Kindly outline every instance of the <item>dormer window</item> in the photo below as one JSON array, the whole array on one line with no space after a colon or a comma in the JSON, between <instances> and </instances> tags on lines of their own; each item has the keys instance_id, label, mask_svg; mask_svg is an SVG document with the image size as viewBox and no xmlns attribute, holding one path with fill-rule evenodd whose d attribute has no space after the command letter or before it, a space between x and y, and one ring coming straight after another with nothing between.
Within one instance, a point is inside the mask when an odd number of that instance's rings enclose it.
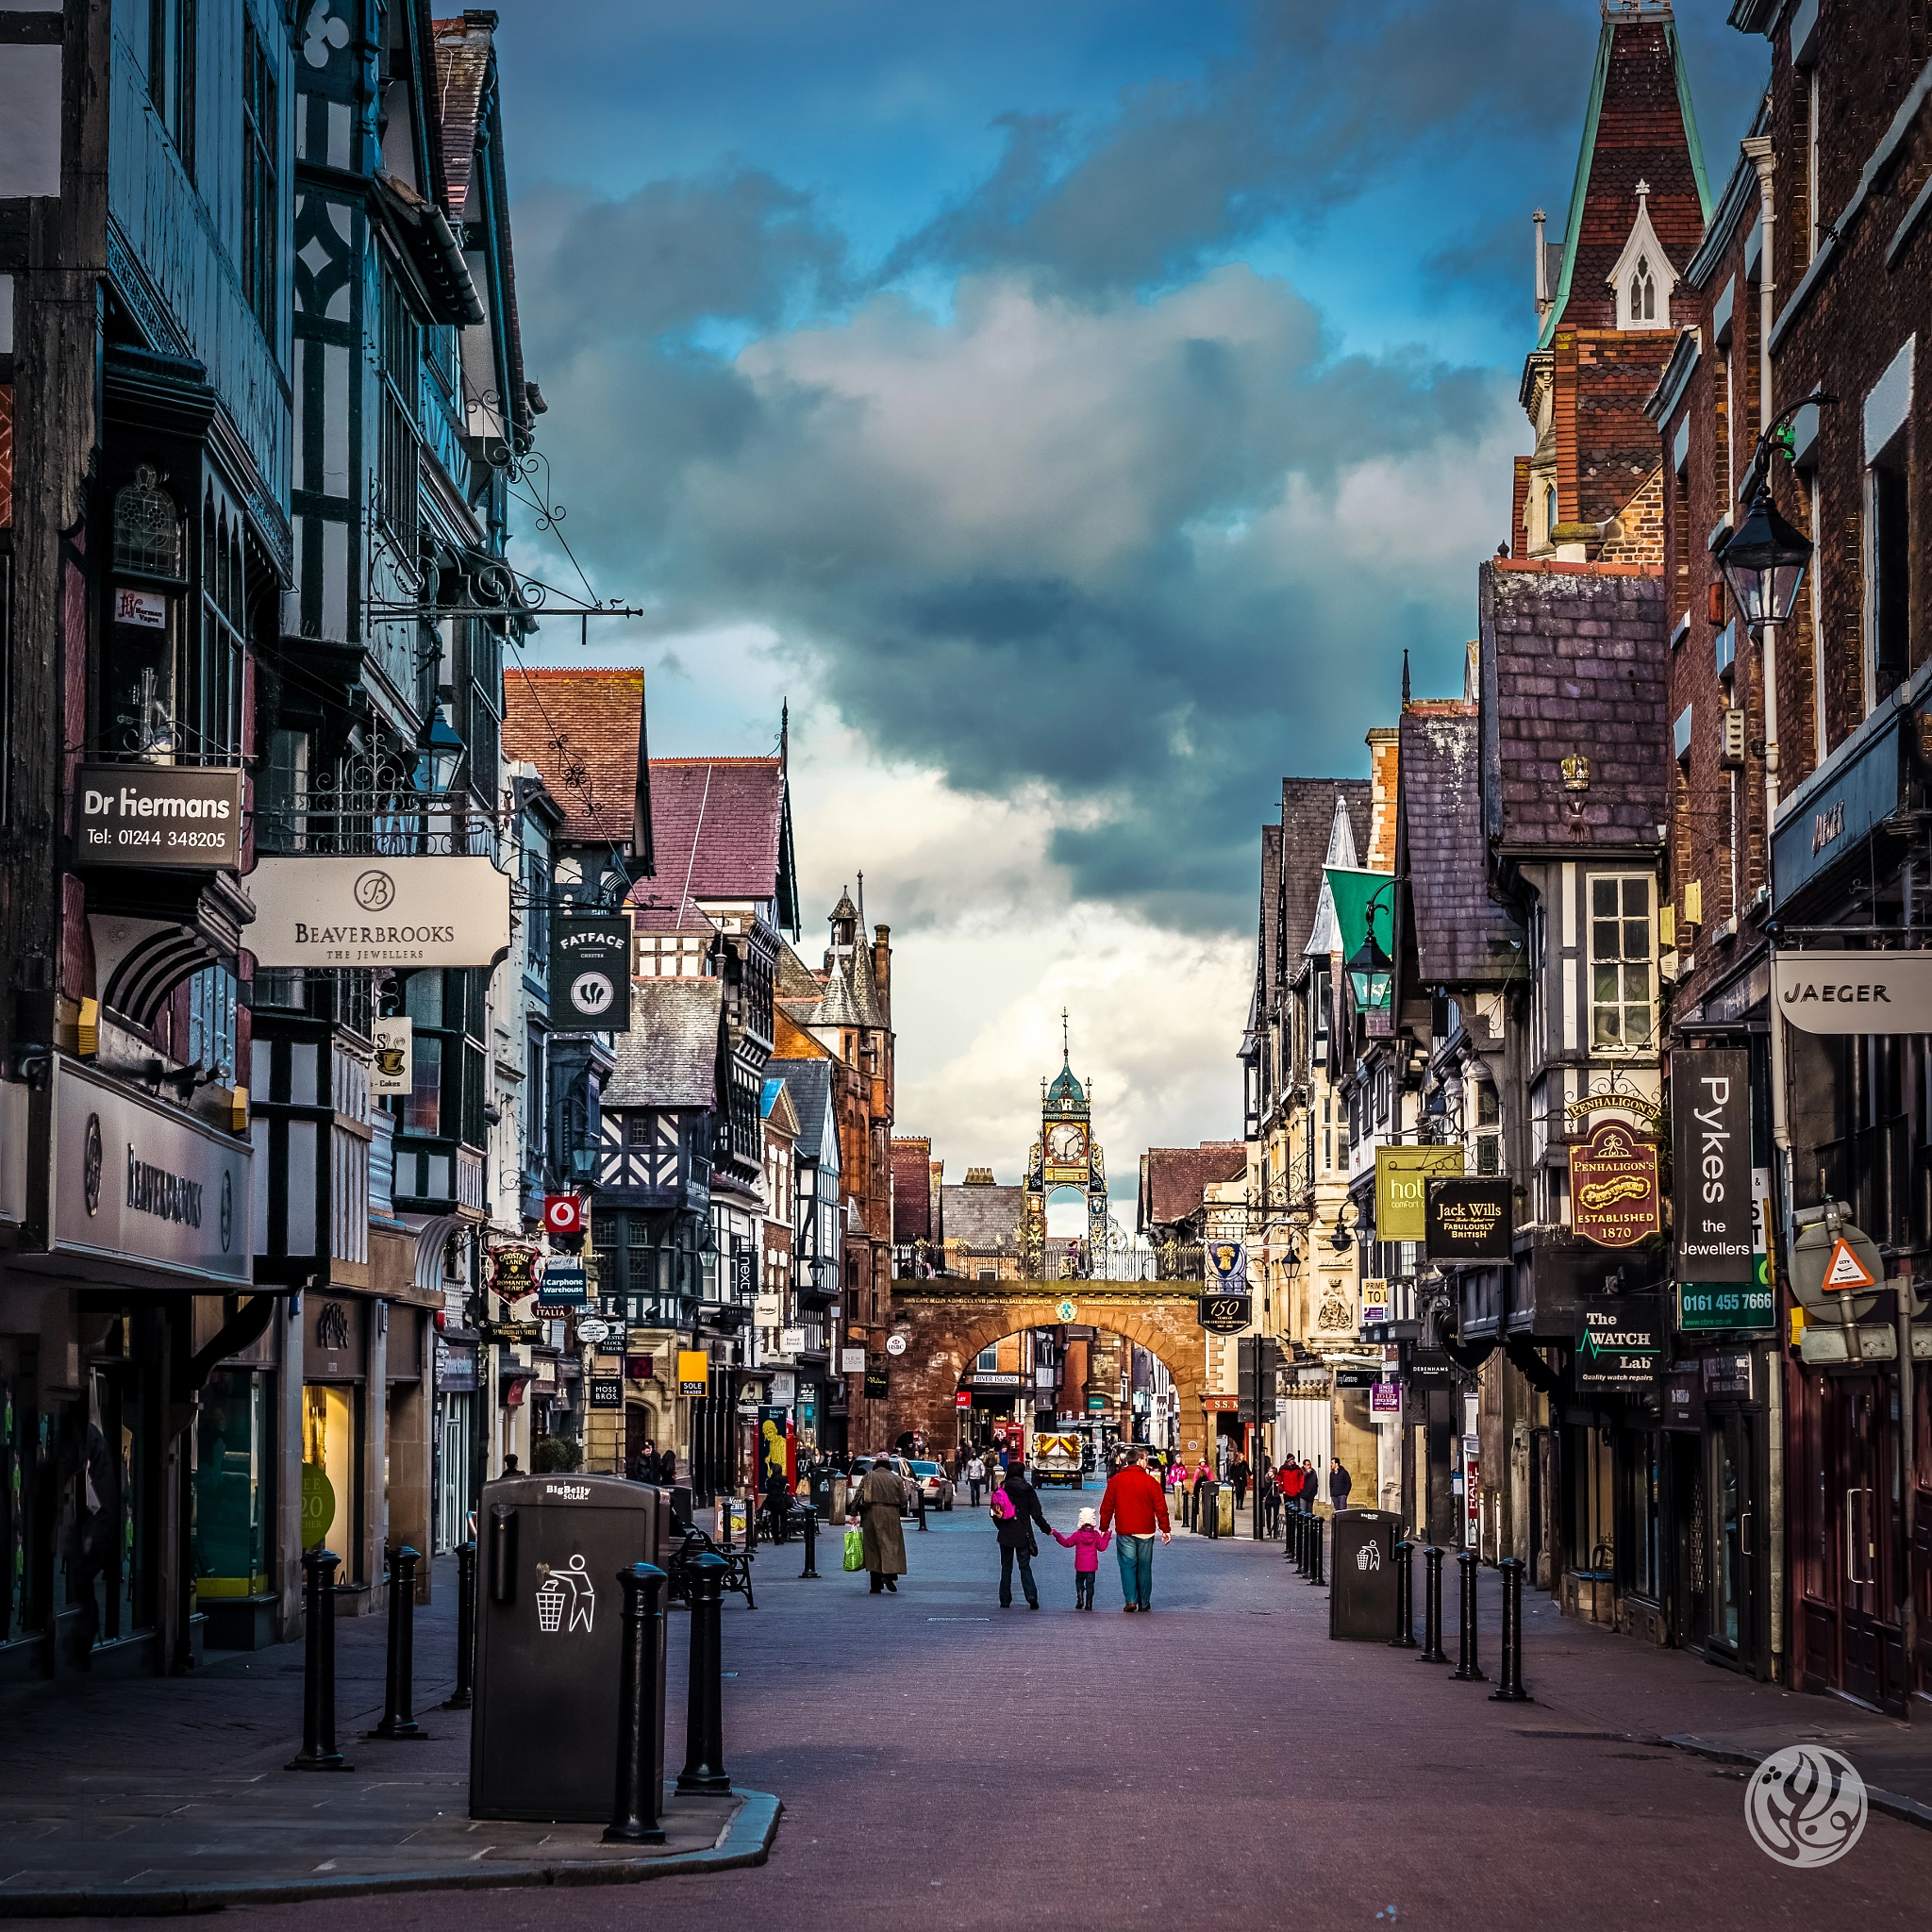
<instances>
[{"instance_id":1,"label":"dormer window","mask_svg":"<svg viewBox=\"0 0 1932 1932\"><path fill-rule=\"evenodd\" d=\"M1670 325L1670 299L1677 278L1652 225L1647 207L1649 184L1640 180L1636 185L1638 207L1633 225L1621 256L1607 277L1611 290L1616 325L1623 330L1666 329Z\"/></svg>"}]
</instances>

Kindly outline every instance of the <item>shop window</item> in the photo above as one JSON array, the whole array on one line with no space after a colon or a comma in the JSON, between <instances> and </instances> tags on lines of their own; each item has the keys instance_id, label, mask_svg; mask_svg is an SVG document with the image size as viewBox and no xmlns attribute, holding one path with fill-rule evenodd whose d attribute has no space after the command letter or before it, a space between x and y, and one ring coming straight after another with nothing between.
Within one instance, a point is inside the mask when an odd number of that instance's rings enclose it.
<instances>
[{"instance_id":1,"label":"shop window","mask_svg":"<svg viewBox=\"0 0 1932 1932\"><path fill-rule=\"evenodd\" d=\"M270 1420L267 1376L257 1371L224 1369L214 1372L204 1393L196 1423L192 1541L196 1594L203 1599L257 1595L269 1591L267 1518L270 1497Z\"/></svg>"},{"instance_id":2,"label":"shop window","mask_svg":"<svg viewBox=\"0 0 1932 1932\"><path fill-rule=\"evenodd\" d=\"M188 985L188 1032L184 1063L220 1074L232 1083L238 1063L238 981L227 968L216 965L193 975Z\"/></svg>"},{"instance_id":3,"label":"shop window","mask_svg":"<svg viewBox=\"0 0 1932 1932\"><path fill-rule=\"evenodd\" d=\"M1661 1433L1639 1430L1624 1437L1621 1470L1622 1506L1619 1542L1623 1557L1622 1588L1659 1603L1664 1588L1663 1567L1664 1529L1661 1505Z\"/></svg>"},{"instance_id":4,"label":"shop window","mask_svg":"<svg viewBox=\"0 0 1932 1932\"><path fill-rule=\"evenodd\" d=\"M194 174L194 122L196 47L196 0L148 0L147 75L149 99L158 117L175 142L184 168L192 180Z\"/></svg>"},{"instance_id":5,"label":"shop window","mask_svg":"<svg viewBox=\"0 0 1932 1932\"><path fill-rule=\"evenodd\" d=\"M1867 527L1870 533L1870 564L1868 615L1874 703L1881 702L1905 680L1910 669L1909 521L1902 438L1895 438L1888 451L1869 465Z\"/></svg>"},{"instance_id":6,"label":"shop window","mask_svg":"<svg viewBox=\"0 0 1932 1932\"><path fill-rule=\"evenodd\" d=\"M975 1369L995 1373L998 1368L998 1345L996 1343L981 1350L975 1359ZM989 1271L981 1274L979 1278L983 1280L992 1280L997 1278L996 1274Z\"/></svg>"},{"instance_id":7,"label":"shop window","mask_svg":"<svg viewBox=\"0 0 1932 1932\"><path fill-rule=\"evenodd\" d=\"M420 365L417 325L397 280L386 273L381 281L382 375L378 406L375 509L394 541L397 555L404 566L413 570L417 555L420 515L419 458L416 427L416 388Z\"/></svg>"},{"instance_id":8,"label":"shop window","mask_svg":"<svg viewBox=\"0 0 1932 1932\"><path fill-rule=\"evenodd\" d=\"M177 634L187 590L187 548L184 514L154 467L143 463L114 496L112 606L108 657L106 733L108 749L120 755L161 761L171 761L178 746L175 725Z\"/></svg>"},{"instance_id":9,"label":"shop window","mask_svg":"<svg viewBox=\"0 0 1932 1932\"><path fill-rule=\"evenodd\" d=\"M337 1581L360 1581L358 1478L359 1464L359 1390L351 1385L308 1384L304 1388L302 1524L305 1551L325 1547L342 1559Z\"/></svg>"},{"instance_id":10,"label":"shop window","mask_svg":"<svg viewBox=\"0 0 1932 1932\"><path fill-rule=\"evenodd\" d=\"M1592 1052L1637 1052L1650 1050L1654 1040L1650 880L1641 877L1598 877L1590 879Z\"/></svg>"}]
</instances>

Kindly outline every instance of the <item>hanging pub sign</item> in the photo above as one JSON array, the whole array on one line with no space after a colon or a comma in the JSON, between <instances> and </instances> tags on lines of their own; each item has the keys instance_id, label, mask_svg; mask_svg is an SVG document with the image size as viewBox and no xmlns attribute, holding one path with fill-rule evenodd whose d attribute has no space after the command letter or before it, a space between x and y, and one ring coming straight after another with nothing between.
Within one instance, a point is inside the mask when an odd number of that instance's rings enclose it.
<instances>
[{"instance_id":1,"label":"hanging pub sign","mask_svg":"<svg viewBox=\"0 0 1932 1932\"><path fill-rule=\"evenodd\" d=\"M498 1295L508 1300L517 1300L533 1292L537 1284L535 1268L540 1255L534 1247L508 1245L491 1249L491 1287Z\"/></svg>"},{"instance_id":2,"label":"hanging pub sign","mask_svg":"<svg viewBox=\"0 0 1932 1932\"><path fill-rule=\"evenodd\" d=\"M1463 1174L1464 1153L1460 1145L1381 1146L1375 1148L1375 1239L1382 1241L1423 1241L1425 1238L1425 1185L1430 1176L1454 1176Z\"/></svg>"},{"instance_id":3,"label":"hanging pub sign","mask_svg":"<svg viewBox=\"0 0 1932 1932\"><path fill-rule=\"evenodd\" d=\"M244 881L258 916L245 929L245 943L260 966L289 968L387 967L412 968L491 967L509 951L510 880L481 856L376 856L346 858L306 856L261 858Z\"/></svg>"},{"instance_id":4,"label":"hanging pub sign","mask_svg":"<svg viewBox=\"0 0 1932 1932\"><path fill-rule=\"evenodd\" d=\"M1231 1294L1211 1292L1201 1295L1198 1300L1197 1320L1200 1327L1210 1332L1226 1335L1239 1333L1250 1326L1252 1320L1252 1297L1246 1293Z\"/></svg>"},{"instance_id":5,"label":"hanging pub sign","mask_svg":"<svg viewBox=\"0 0 1932 1932\"><path fill-rule=\"evenodd\" d=\"M867 1400L886 1400L889 1395L889 1379L886 1372L868 1369L864 1376L863 1393Z\"/></svg>"},{"instance_id":6,"label":"hanging pub sign","mask_svg":"<svg viewBox=\"0 0 1932 1932\"><path fill-rule=\"evenodd\" d=\"M1438 1266L1507 1262L1513 1259L1512 1184L1507 1179L1430 1178L1425 1182L1424 1241L1427 1261Z\"/></svg>"},{"instance_id":7,"label":"hanging pub sign","mask_svg":"<svg viewBox=\"0 0 1932 1932\"><path fill-rule=\"evenodd\" d=\"M1774 1007L1792 1025L1808 1033L1833 1035L1895 1035L1932 1032L1932 950L1889 952L1827 952L1780 953L1773 959L1772 991Z\"/></svg>"},{"instance_id":8,"label":"hanging pub sign","mask_svg":"<svg viewBox=\"0 0 1932 1932\"><path fill-rule=\"evenodd\" d=\"M553 925L549 966L553 1024L566 1028L577 1026L599 1031L627 1032L630 1024L631 922L627 916L618 915L559 919Z\"/></svg>"},{"instance_id":9,"label":"hanging pub sign","mask_svg":"<svg viewBox=\"0 0 1932 1932\"><path fill-rule=\"evenodd\" d=\"M1621 1122L1601 1123L1584 1143L1570 1150L1572 1225L1576 1235L1602 1247L1621 1247L1634 1244L1661 1230L1657 1143L1641 1138Z\"/></svg>"},{"instance_id":10,"label":"hanging pub sign","mask_svg":"<svg viewBox=\"0 0 1932 1932\"><path fill-rule=\"evenodd\" d=\"M75 773L75 849L82 864L240 869L242 862L243 774L240 769L135 764L82 767Z\"/></svg>"},{"instance_id":11,"label":"hanging pub sign","mask_svg":"<svg viewBox=\"0 0 1932 1932\"><path fill-rule=\"evenodd\" d=\"M1644 1296L1584 1301L1575 1360L1576 1383L1579 1390L1651 1390L1657 1378L1666 1350L1666 1335L1657 1297Z\"/></svg>"},{"instance_id":12,"label":"hanging pub sign","mask_svg":"<svg viewBox=\"0 0 1932 1932\"><path fill-rule=\"evenodd\" d=\"M1206 1244L1204 1254L1206 1285L1213 1293L1246 1294L1248 1287L1247 1259L1244 1244L1236 1241L1209 1240Z\"/></svg>"},{"instance_id":13,"label":"hanging pub sign","mask_svg":"<svg viewBox=\"0 0 1932 1932\"><path fill-rule=\"evenodd\" d=\"M376 1019L373 1024L374 1054L370 1091L376 1095L409 1094L413 1085L413 1022L408 1017Z\"/></svg>"},{"instance_id":14,"label":"hanging pub sign","mask_svg":"<svg viewBox=\"0 0 1932 1932\"><path fill-rule=\"evenodd\" d=\"M1737 1050L1682 1051L1672 1056L1672 1108L1674 1131L1674 1198L1678 1275L1686 1282L1719 1284L1748 1283L1755 1275L1748 1055Z\"/></svg>"}]
</instances>

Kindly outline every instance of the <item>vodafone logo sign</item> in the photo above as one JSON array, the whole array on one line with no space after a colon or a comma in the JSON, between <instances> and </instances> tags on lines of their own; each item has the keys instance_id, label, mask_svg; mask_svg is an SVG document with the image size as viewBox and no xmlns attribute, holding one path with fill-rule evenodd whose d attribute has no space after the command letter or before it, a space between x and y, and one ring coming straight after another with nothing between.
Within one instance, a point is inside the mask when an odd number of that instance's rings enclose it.
<instances>
[{"instance_id":1,"label":"vodafone logo sign","mask_svg":"<svg viewBox=\"0 0 1932 1932\"><path fill-rule=\"evenodd\" d=\"M554 1235L579 1234L584 1231L584 1210L581 1197L574 1194L545 1196L542 1223L547 1232Z\"/></svg>"}]
</instances>

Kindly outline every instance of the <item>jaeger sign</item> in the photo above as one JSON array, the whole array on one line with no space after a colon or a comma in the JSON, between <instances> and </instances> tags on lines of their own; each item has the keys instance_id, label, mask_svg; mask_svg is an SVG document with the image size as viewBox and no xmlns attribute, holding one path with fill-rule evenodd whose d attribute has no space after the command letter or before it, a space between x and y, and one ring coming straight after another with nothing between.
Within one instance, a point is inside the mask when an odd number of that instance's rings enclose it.
<instances>
[{"instance_id":1,"label":"jaeger sign","mask_svg":"<svg viewBox=\"0 0 1932 1932\"><path fill-rule=\"evenodd\" d=\"M312 857L263 858L244 881L258 912L244 936L258 964L273 967L488 967L506 956L509 943L510 880L485 857L376 856L358 858Z\"/></svg>"},{"instance_id":2,"label":"jaeger sign","mask_svg":"<svg viewBox=\"0 0 1932 1932\"><path fill-rule=\"evenodd\" d=\"M1748 1055L1741 1051L1684 1051L1672 1056L1672 1091L1674 1141L1674 1191L1680 1280L1703 1284L1749 1282L1755 1275Z\"/></svg>"},{"instance_id":3,"label":"jaeger sign","mask_svg":"<svg viewBox=\"0 0 1932 1932\"><path fill-rule=\"evenodd\" d=\"M1779 953L1773 960L1773 1003L1775 1010L1798 1029L1817 1034L1913 1034L1932 1031L1932 950L1931 951Z\"/></svg>"}]
</instances>

